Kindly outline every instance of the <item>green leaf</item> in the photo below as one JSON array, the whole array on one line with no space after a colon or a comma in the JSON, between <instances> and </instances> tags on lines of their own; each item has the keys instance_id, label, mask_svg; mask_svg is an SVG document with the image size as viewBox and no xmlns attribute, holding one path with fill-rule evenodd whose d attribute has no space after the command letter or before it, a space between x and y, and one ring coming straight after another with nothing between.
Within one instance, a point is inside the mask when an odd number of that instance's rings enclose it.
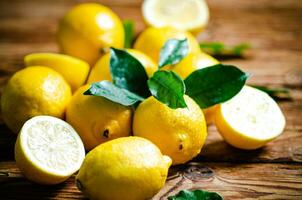
<instances>
[{"instance_id":1,"label":"green leaf","mask_svg":"<svg viewBox=\"0 0 302 200\"><path fill-rule=\"evenodd\" d=\"M200 46L201 50L215 57L221 58L230 57L242 57L245 51L249 49L250 49L250 45L246 43L243 43L231 46L232 45L226 45L222 43L218 42L208 42L206 43L200 43Z\"/></svg>"},{"instance_id":2,"label":"green leaf","mask_svg":"<svg viewBox=\"0 0 302 200\"><path fill-rule=\"evenodd\" d=\"M182 60L188 53L189 52L189 48L187 39L181 40L173 39L169 39L162 48L160 52L160 57L158 65L159 65L159 68L161 68L167 65L172 65L176 64Z\"/></svg>"},{"instance_id":3,"label":"green leaf","mask_svg":"<svg viewBox=\"0 0 302 200\"><path fill-rule=\"evenodd\" d=\"M220 103L224 102L230 99L234 96L241 90L245 83L248 77L248 75L236 67L229 65L218 64L210 67L199 69L190 74L184 81L186 86L187 90L186 94L195 100L198 105L202 108L206 108L214 105Z\"/></svg>"},{"instance_id":4,"label":"green leaf","mask_svg":"<svg viewBox=\"0 0 302 200\"><path fill-rule=\"evenodd\" d=\"M127 48L131 48L132 46L132 45L134 38L134 22L131 20L124 20L123 23L125 34L124 47Z\"/></svg>"},{"instance_id":5,"label":"green leaf","mask_svg":"<svg viewBox=\"0 0 302 200\"><path fill-rule=\"evenodd\" d=\"M251 86L260 90L266 93L270 96L276 100L292 100L292 97L288 88L280 87L281 88L275 87L269 87L257 85L251 85Z\"/></svg>"},{"instance_id":6,"label":"green leaf","mask_svg":"<svg viewBox=\"0 0 302 200\"><path fill-rule=\"evenodd\" d=\"M110 70L112 79L114 84L120 88L126 89L134 93L144 97L147 97L151 95L149 92L147 83L148 77L144 68L142 64L135 58L130 54L124 50L114 49L116 48L111 48L110 51L111 55L110 60Z\"/></svg>"},{"instance_id":7,"label":"green leaf","mask_svg":"<svg viewBox=\"0 0 302 200\"><path fill-rule=\"evenodd\" d=\"M161 102L173 109L179 108L183 108L187 107L187 106L184 99L185 87L183 80L174 72L170 71L158 71L154 73L154 74L148 81L148 85L152 95Z\"/></svg>"},{"instance_id":8,"label":"green leaf","mask_svg":"<svg viewBox=\"0 0 302 200\"><path fill-rule=\"evenodd\" d=\"M119 88L112 83L108 81L100 81L102 82L97 82L92 84L88 90L84 92L84 95L100 96L105 98L111 101L121 104L125 106L129 106L133 105L138 102L143 100L145 99L127 90Z\"/></svg>"},{"instance_id":9,"label":"green leaf","mask_svg":"<svg viewBox=\"0 0 302 200\"><path fill-rule=\"evenodd\" d=\"M206 191L204 190L196 190L192 191L186 190L181 190L177 195L168 197L168 200L223 200L223 199L218 193Z\"/></svg>"}]
</instances>

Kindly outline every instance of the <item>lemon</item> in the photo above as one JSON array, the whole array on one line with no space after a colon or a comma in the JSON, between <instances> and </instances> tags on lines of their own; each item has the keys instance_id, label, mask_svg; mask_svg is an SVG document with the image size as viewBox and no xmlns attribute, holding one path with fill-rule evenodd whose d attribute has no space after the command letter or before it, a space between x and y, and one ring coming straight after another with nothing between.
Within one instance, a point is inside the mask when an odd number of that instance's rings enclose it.
<instances>
[{"instance_id":1,"label":"lemon","mask_svg":"<svg viewBox=\"0 0 302 200\"><path fill-rule=\"evenodd\" d=\"M81 87L76 91L67 107L66 114L66 121L72 125L80 136L83 142L86 149L90 150L102 143L116 138L125 136L129 136L131 132L132 114L132 108L121 105L108 100L106 98L95 96L90 96L82 94L90 87L87 85Z\"/></svg>"},{"instance_id":2,"label":"lemon","mask_svg":"<svg viewBox=\"0 0 302 200\"><path fill-rule=\"evenodd\" d=\"M88 153L82 165L76 178L77 187L87 195L91 200L138 200L149 199L155 195L163 186L167 177L168 169L171 164L171 159L167 156L163 156L158 148L148 140L138 137L124 137L107 142L98 146Z\"/></svg>"},{"instance_id":3,"label":"lemon","mask_svg":"<svg viewBox=\"0 0 302 200\"><path fill-rule=\"evenodd\" d=\"M217 64L220 62L211 56L203 52L194 52L196 53L191 53L189 54L185 57L178 63L172 66L166 66L162 69L167 70L172 70L179 74L183 79L187 78L190 74L196 70L206 67L212 66ZM213 123L216 109L217 106L213 106L211 107L206 109L202 109L204 113L207 125Z\"/></svg>"},{"instance_id":4,"label":"lemon","mask_svg":"<svg viewBox=\"0 0 302 200\"><path fill-rule=\"evenodd\" d=\"M188 40L189 48L189 52L199 52L201 51L199 45L197 41L191 33L185 31L181 31L173 28L168 27L158 28L153 27L149 27L140 34L135 42L134 47L136 49L144 53L150 57L157 63L158 63L159 59L160 50L169 39L186 39Z\"/></svg>"},{"instance_id":5,"label":"lemon","mask_svg":"<svg viewBox=\"0 0 302 200\"><path fill-rule=\"evenodd\" d=\"M163 154L167 155L172 158L174 165L184 163L190 160L198 154L199 154L201 149L204 144L207 134L207 128L203 113L197 104L192 99L185 95L185 101L188 107L184 108L172 109L157 100L153 97L149 97L140 104L135 112L133 122L133 135L143 137L149 140L158 146Z\"/></svg>"},{"instance_id":6,"label":"lemon","mask_svg":"<svg viewBox=\"0 0 302 200\"><path fill-rule=\"evenodd\" d=\"M257 89L247 86L245 86L237 95L230 100L220 105L216 113L215 120L216 125L223 138L232 146L243 149L256 149L261 147L278 136L283 132L285 125L285 118L276 102L265 93Z\"/></svg>"},{"instance_id":7,"label":"lemon","mask_svg":"<svg viewBox=\"0 0 302 200\"><path fill-rule=\"evenodd\" d=\"M124 45L124 29L121 21L117 15L110 9L100 4L92 3L84 3L76 6L66 13L66 14L60 22L57 35L59 45L63 53L80 58L92 65L99 59L101 52L110 47L122 48Z\"/></svg>"},{"instance_id":8,"label":"lemon","mask_svg":"<svg viewBox=\"0 0 302 200\"><path fill-rule=\"evenodd\" d=\"M15 145L15 159L18 166L23 173L29 180L42 184L56 184L64 181L80 168L85 156L85 150L82 141L73 128L65 122L57 118L48 116L36 116L27 121L22 128Z\"/></svg>"},{"instance_id":9,"label":"lemon","mask_svg":"<svg viewBox=\"0 0 302 200\"><path fill-rule=\"evenodd\" d=\"M97 82L103 80L105 80L112 81L110 73L110 53L106 53L102 58L100 58L93 68L90 74L88 79L88 83ZM154 72L158 69L157 65L155 64L153 60L143 53L137 50L133 49L127 49L127 52L137 59L143 66L145 69L148 76L151 77Z\"/></svg>"},{"instance_id":10,"label":"lemon","mask_svg":"<svg viewBox=\"0 0 302 200\"><path fill-rule=\"evenodd\" d=\"M76 58L66 55L59 54L53 53L35 53L25 56L24 61L26 66L44 66L49 67L60 73L70 85L72 90L73 91L74 91L85 83L86 80L90 69L90 67L86 62Z\"/></svg>"},{"instance_id":11,"label":"lemon","mask_svg":"<svg viewBox=\"0 0 302 200\"><path fill-rule=\"evenodd\" d=\"M176 28L182 30L197 32L197 30L203 30L208 23L209 17L209 10L205 0L145 0L142 5L142 11L144 19L148 25L156 27L165 27L167 26Z\"/></svg>"},{"instance_id":12,"label":"lemon","mask_svg":"<svg viewBox=\"0 0 302 200\"><path fill-rule=\"evenodd\" d=\"M219 63L220 62L208 54L201 52L194 52L196 53L191 53L186 56L178 63L172 66L167 66L162 69L167 70L172 70L182 77L184 79L188 77L191 73L198 69L199 69L215 65Z\"/></svg>"},{"instance_id":13,"label":"lemon","mask_svg":"<svg viewBox=\"0 0 302 200\"><path fill-rule=\"evenodd\" d=\"M58 73L52 69L45 67L35 66L33 67L28 67L17 72L11 77L2 94L1 101L2 116L7 125L14 133L18 133L25 122L32 117L39 115L49 115L60 118L64 117L66 107L72 96L70 87L63 77Z\"/></svg>"}]
</instances>

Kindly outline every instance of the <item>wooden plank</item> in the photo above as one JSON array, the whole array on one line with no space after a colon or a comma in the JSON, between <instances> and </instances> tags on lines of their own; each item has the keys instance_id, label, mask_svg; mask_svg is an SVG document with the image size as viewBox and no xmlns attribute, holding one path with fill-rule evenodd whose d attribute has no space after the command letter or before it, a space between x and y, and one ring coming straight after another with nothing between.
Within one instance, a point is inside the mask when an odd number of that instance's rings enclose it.
<instances>
[{"instance_id":1,"label":"wooden plank","mask_svg":"<svg viewBox=\"0 0 302 200\"><path fill-rule=\"evenodd\" d=\"M241 199L298 199L302 199L302 181L301 177L302 173L302 165L276 164L249 164L243 163L239 164L221 163L212 163L192 162L186 165L178 166L171 168L168 180L164 188L151 200L163 200L183 189L204 189L220 193L226 200ZM76 188L74 182L74 176L62 184L55 186L42 186L31 183L24 178L17 167L13 162L3 162L0 166L0 189L1 197L7 200L24 199L38 200L43 199L85 199L83 195Z\"/></svg>"}]
</instances>

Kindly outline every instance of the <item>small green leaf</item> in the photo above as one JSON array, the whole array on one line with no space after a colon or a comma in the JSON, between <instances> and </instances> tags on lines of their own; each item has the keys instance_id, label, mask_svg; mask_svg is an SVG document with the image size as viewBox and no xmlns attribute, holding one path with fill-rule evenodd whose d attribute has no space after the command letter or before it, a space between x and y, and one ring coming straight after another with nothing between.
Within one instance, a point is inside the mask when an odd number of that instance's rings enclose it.
<instances>
[{"instance_id":1,"label":"small green leaf","mask_svg":"<svg viewBox=\"0 0 302 200\"><path fill-rule=\"evenodd\" d=\"M282 88L270 87L263 86L257 85L251 85L251 86L260 90L266 93L270 96L276 100L291 100L292 98L292 97L288 88L280 87Z\"/></svg>"},{"instance_id":2,"label":"small green leaf","mask_svg":"<svg viewBox=\"0 0 302 200\"><path fill-rule=\"evenodd\" d=\"M151 95L149 92L147 83L148 77L144 68L142 64L135 58L127 52L125 50L121 50L113 48L110 49L111 54L110 61L110 70L112 78L114 84L120 88L126 89L134 93L144 97L147 97Z\"/></svg>"},{"instance_id":3,"label":"small green leaf","mask_svg":"<svg viewBox=\"0 0 302 200\"><path fill-rule=\"evenodd\" d=\"M188 53L189 52L189 48L187 39L181 40L173 39L169 39L162 48L160 52L160 57L158 65L159 65L159 68L161 68L167 65L172 65L176 64L182 60Z\"/></svg>"},{"instance_id":4,"label":"small green leaf","mask_svg":"<svg viewBox=\"0 0 302 200\"><path fill-rule=\"evenodd\" d=\"M223 199L218 193L206 191L204 190L196 190L192 191L186 190L181 190L177 195L168 197L168 200L223 200Z\"/></svg>"},{"instance_id":5,"label":"small green leaf","mask_svg":"<svg viewBox=\"0 0 302 200\"><path fill-rule=\"evenodd\" d=\"M187 107L187 106L184 99L185 87L183 80L174 72L170 71L158 71L154 73L154 74L148 81L148 85L152 95L161 102L173 109L179 108L183 108Z\"/></svg>"},{"instance_id":6,"label":"small green leaf","mask_svg":"<svg viewBox=\"0 0 302 200\"><path fill-rule=\"evenodd\" d=\"M131 20L124 20L123 23L125 34L124 47L127 48L131 48L132 46L133 41L134 37L134 22Z\"/></svg>"},{"instance_id":7,"label":"small green leaf","mask_svg":"<svg viewBox=\"0 0 302 200\"><path fill-rule=\"evenodd\" d=\"M207 42L205 43L200 43L200 46L201 50L217 58L238 57L242 57L245 51L249 49L250 49L250 45L245 43L243 43L236 45L230 46L232 45L226 45L222 43L218 42Z\"/></svg>"},{"instance_id":8,"label":"small green leaf","mask_svg":"<svg viewBox=\"0 0 302 200\"><path fill-rule=\"evenodd\" d=\"M138 102L143 100L145 99L127 90L119 88L112 83L108 81L100 81L102 82L97 82L92 84L88 90L84 92L84 95L100 96L105 98L111 101L121 104L125 106L129 106L133 105Z\"/></svg>"},{"instance_id":9,"label":"small green leaf","mask_svg":"<svg viewBox=\"0 0 302 200\"><path fill-rule=\"evenodd\" d=\"M230 99L234 96L241 90L245 83L248 77L248 75L236 67L229 65L218 64L210 67L199 69L190 74L184 81L186 86L187 90L186 94L195 100L198 105L202 108L206 108L214 105L220 103L224 102Z\"/></svg>"}]
</instances>

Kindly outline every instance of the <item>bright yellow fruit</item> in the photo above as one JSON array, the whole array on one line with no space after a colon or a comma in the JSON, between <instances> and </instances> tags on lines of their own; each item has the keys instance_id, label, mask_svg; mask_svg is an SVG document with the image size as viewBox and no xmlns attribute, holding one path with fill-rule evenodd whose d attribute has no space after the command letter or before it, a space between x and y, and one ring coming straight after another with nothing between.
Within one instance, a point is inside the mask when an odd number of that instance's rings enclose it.
<instances>
[{"instance_id":1,"label":"bright yellow fruit","mask_svg":"<svg viewBox=\"0 0 302 200\"><path fill-rule=\"evenodd\" d=\"M189 108L184 108L172 109L157 100L153 97L150 97L140 104L134 114L133 127L133 134L148 139L159 147L163 154L167 155L172 158L174 165L184 163L190 160L200 153L201 148L204 144L207 134L207 128L203 113L197 104L192 99L185 95L185 101L188 107Z\"/></svg>"},{"instance_id":2,"label":"bright yellow fruit","mask_svg":"<svg viewBox=\"0 0 302 200\"><path fill-rule=\"evenodd\" d=\"M100 59L98 61L95 65L90 74L88 79L88 83L91 83L100 81L105 80L112 81L110 73L110 53L107 53ZM157 71L158 67L154 62L153 60L143 53L137 50L133 49L127 49L128 54L129 53L139 61L144 67L148 76L151 77L154 72Z\"/></svg>"},{"instance_id":3,"label":"bright yellow fruit","mask_svg":"<svg viewBox=\"0 0 302 200\"><path fill-rule=\"evenodd\" d=\"M19 71L13 75L4 89L1 99L1 106L3 119L7 125L14 133L18 133L25 122L32 117L39 115L48 115L60 118L64 117L66 107L72 96L70 87L61 75L52 69L45 67L35 66L33 67L28 67Z\"/></svg>"},{"instance_id":4,"label":"bright yellow fruit","mask_svg":"<svg viewBox=\"0 0 302 200\"><path fill-rule=\"evenodd\" d=\"M148 140L138 137L124 137L107 142L98 146L88 153L82 165L76 178L77 187L91 199L94 200L140 200L152 198L163 186L167 177L168 169L171 164L171 159L167 156L163 156L158 148Z\"/></svg>"},{"instance_id":5,"label":"bright yellow fruit","mask_svg":"<svg viewBox=\"0 0 302 200\"><path fill-rule=\"evenodd\" d=\"M86 62L81 60L77 58L66 55L53 53L35 53L25 56L24 61L26 66L44 66L49 67L60 73L70 85L72 90L73 91L74 91L85 83L86 80L90 69L90 66Z\"/></svg>"},{"instance_id":6,"label":"bright yellow fruit","mask_svg":"<svg viewBox=\"0 0 302 200\"><path fill-rule=\"evenodd\" d=\"M129 136L131 132L132 114L132 108L121 105L108 100L106 98L86 95L82 94L90 87L87 85L81 87L76 91L69 104L66 111L66 121L72 125L76 130L80 136L83 142L86 149L90 150L102 143L119 137Z\"/></svg>"},{"instance_id":7,"label":"bright yellow fruit","mask_svg":"<svg viewBox=\"0 0 302 200\"><path fill-rule=\"evenodd\" d=\"M261 147L281 134L285 127L285 118L276 102L269 96L265 93L257 89L247 86L245 86L235 97L219 106L215 118L215 123L220 133L229 144L235 147L248 150L252 149L256 149Z\"/></svg>"},{"instance_id":8,"label":"bright yellow fruit","mask_svg":"<svg viewBox=\"0 0 302 200\"><path fill-rule=\"evenodd\" d=\"M65 122L57 118L48 116L38 116L33 118L32 118L25 123L21 130L15 145L15 159L18 166L22 172L29 180L42 184L57 184L63 182L79 169L85 157L85 150L82 142L79 136L71 126Z\"/></svg>"},{"instance_id":9,"label":"bright yellow fruit","mask_svg":"<svg viewBox=\"0 0 302 200\"><path fill-rule=\"evenodd\" d=\"M219 61L207 54L202 52L198 52L196 53L191 53L189 54L185 57L178 63L172 66L166 66L162 69L167 70L172 70L176 72L178 74L184 79L188 77L191 73L198 69L215 65L219 63ZM207 124L209 124L213 123L214 119L215 111L215 105L211 107L203 110L206 120Z\"/></svg>"},{"instance_id":10,"label":"bright yellow fruit","mask_svg":"<svg viewBox=\"0 0 302 200\"><path fill-rule=\"evenodd\" d=\"M140 34L136 41L134 45L134 48L144 53L150 57L157 63L158 63L160 51L161 49L164 45L169 39L187 39L189 44L189 52L199 52L201 51L199 45L197 41L191 33L183 31L178 30L173 28L165 27L161 28L149 27Z\"/></svg>"},{"instance_id":11,"label":"bright yellow fruit","mask_svg":"<svg viewBox=\"0 0 302 200\"><path fill-rule=\"evenodd\" d=\"M95 63L102 53L102 52L110 47L122 48L124 44L124 31L122 23L118 16L110 9L106 7L99 4L93 3L85 3L76 6L71 9L63 18L60 22L58 31L57 35L59 44L63 53L76 57L83 59L91 65L94 65Z\"/></svg>"},{"instance_id":12,"label":"bright yellow fruit","mask_svg":"<svg viewBox=\"0 0 302 200\"><path fill-rule=\"evenodd\" d=\"M185 0L187 1L181 0L144 0L142 7L142 11L144 19L148 25L156 27L167 27L167 26L176 28L182 30L188 31L195 32L199 31L205 28L208 23L209 17L209 10L207 5L204 0Z\"/></svg>"}]
</instances>

